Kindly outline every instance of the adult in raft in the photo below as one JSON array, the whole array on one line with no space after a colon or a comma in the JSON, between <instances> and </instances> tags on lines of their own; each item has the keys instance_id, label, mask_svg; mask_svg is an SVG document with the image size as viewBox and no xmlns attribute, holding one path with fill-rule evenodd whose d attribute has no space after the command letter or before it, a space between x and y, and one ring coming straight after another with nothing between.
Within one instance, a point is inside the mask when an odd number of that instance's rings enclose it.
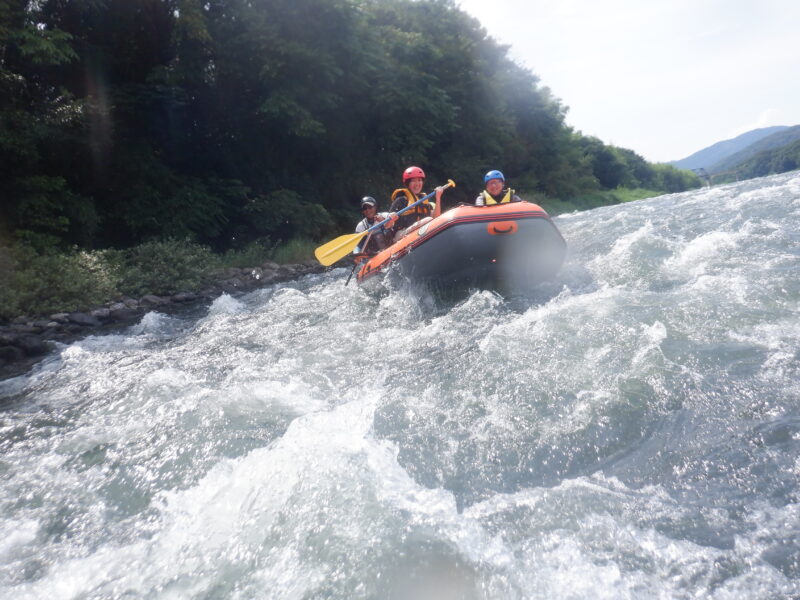
<instances>
[{"instance_id":1,"label":"adult in raft","mask_svg":"<svg viewBox=\"0 0 800 600\"><path fill-rule=\"evenodd\" d=\"M384 227L376 231L369 233L359 245L355 248L354 253L376 254L390 245L391 231L393 221L389 221ZM377 211L377 202L372 196L364 196L361 201L360 210L363 218L357 225L355 231L357 234L363 232L390 216L386 213Z\"/></svg>"},{"instance_id":2,"label":"adult in raft","mask_svg":"<svg viewBox=\"0 0 800 600\"><path fill-rule=\"evenodd\" d=\"M403 187L392 192L390 210L392 214L414 203L425 195L422 191L424 185L425 173L420 167L410 166L403 173ZM428 216L435 217L441 213L441 204L440 199L445 186L440 186L435 189L435 203L426 200L410 211L398 216L394 229L394 241L402 238L405 232L404 230L418 221Z\"/></svg>"},{"instance_id":3,"label":"adult in raft","mask_svg":"<svg viewBox=\"0 0 800 600\"><path fill-rule=\"evenodd\" d=\"M521 198L515 194L514 190L507 187L503 173L498 170L490 170L484 177L484 191L476 198L475 205L480 206L500 204L512 202L520 202Z\"/></svg>"}]
</instances>

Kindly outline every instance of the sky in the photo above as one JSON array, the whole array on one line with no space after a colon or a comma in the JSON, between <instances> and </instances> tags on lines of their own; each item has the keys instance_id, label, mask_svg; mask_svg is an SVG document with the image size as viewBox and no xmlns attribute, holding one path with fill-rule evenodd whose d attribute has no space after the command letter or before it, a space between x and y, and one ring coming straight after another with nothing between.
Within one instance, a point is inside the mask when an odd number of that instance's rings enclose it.
<instances>
[{"instance_id":1,"label":"sky","mask_svg":"<svg viewBox=\"0 0 800 600\"><path fill-rule=\"evenodd\" d=\"M509 57L533 72L568 109L566 123L586 135L596 136L606 143L631 149L653 163L679 160L710 145L759 127L800 124L800 0L455 0L460 8L478 19L490 35L499 42L510 46Z\"/></svg>"}]
</instances>

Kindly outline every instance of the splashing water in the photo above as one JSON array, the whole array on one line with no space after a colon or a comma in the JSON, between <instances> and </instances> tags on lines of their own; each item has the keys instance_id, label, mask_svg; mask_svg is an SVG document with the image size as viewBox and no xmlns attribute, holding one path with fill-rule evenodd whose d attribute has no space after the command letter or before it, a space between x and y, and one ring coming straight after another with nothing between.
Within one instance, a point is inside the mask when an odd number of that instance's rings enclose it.
<instances>
[{"instance_id":1,"label":"splashing water","mask_svg":"<svg viewBox=\"0 0 800 600\"><path fill-rule=\"evenodd\" d=\"M375 295L344 283L343 269L260 290L240 298L220 297L200 318L152 313L124 333L84 339L61 349L26 376L0 382L0 503L0 596L18 598L415 598L797 598L800 594L800 277L800 173L793 173L565 216L555 219L571 250L559 280L536 300L477 292L455 305L403 289Z\"/></svg>"}]
</instances>

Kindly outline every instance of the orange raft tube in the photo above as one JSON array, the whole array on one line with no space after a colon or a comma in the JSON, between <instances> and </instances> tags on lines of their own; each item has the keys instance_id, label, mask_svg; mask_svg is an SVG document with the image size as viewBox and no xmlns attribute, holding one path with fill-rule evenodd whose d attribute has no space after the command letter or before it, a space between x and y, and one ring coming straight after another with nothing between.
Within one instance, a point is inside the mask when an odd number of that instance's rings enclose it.
<instances>
[{"instance_id":1,"label":"orange raft tube","mask_svg":"<svg viewBox=\"0 0 800 600\"><path fill-rule=\"evenodd\" d=\"M566 242L545 211L538 205L523 201L489 206L463 205L452 209L433 219L427 217L408 228L402 238L396 240L392 245L362 262L357 275L358 282L363 283L388 270L390 266L412 281L426 283L447 289L490 289L513 292L528 289L554 276L561 267L566 251Z\"/></svg>"}]
</instances>

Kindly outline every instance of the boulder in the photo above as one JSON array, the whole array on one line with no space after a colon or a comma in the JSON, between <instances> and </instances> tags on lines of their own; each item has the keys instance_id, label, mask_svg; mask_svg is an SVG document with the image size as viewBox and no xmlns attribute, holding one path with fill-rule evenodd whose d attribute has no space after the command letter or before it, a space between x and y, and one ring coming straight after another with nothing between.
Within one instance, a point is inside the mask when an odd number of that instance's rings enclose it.
<instances>
[{"instance_id":1,"label":"boulder","mask_svg":"<svg viewBox=\"0 0 800 600\"><path fill-rule=\"evenodd\" d=\"M23 359L25 356L23 350L15 346L5 345L0 346L0 359L6 362L16 362Z\"/></svg>"},{"instance_id":2,"label":"boulder","mask_svg":"<svg viewBox=\"0 0 800 600\"><path fill-rule=\"evenodd\" d=\"M108 320L110 315L110 309L106 308L99 308L90 311L89 315L101 321Z\"/></svg>"},{"instance_id":3,"label":"boulder","mask_svg":"<svg viewBox=\"0 0 800 600\"><path fill-rule=\"evenodd\" d=\"M85 313L79 312L73 312L68 315L70 324L71 323L82 326L96 326L100 325L100 321L96 318L92 316Z\"/></svg>"},{"instance_id":4,"label":"boulder","mask_svg":"<svg viewBox=\"0 0 800 600\"><path fill-rule=\"evenodd\" d=\"M190 302L197 299L197 295L191 292L181 292L171 296L171 301L181 303Z\"/></svg>"},{"instance_id":5,"label":"boulder","mask_svg":"<svg viewBox=\"0 0 800 600\"><path fill-rule=\"evenodd\" d=\"M224 292L229 293L234 293L242 290L246 287L240 279L236 278L232 278L221 282L221 287Z\"/></svg>"},{"instance_id":6,"label":"boulder","mask_svg":"<svg viewBox=\"0 0 800 600\"><path fill-rule=\"evenodd\" d=\"M277 273L273 272L264 272L260 281L261 284L269 284L278 281L279 277Z\"/></svg>"},{"instance_id":7,"label":"boulder","mask_svg":"<svg viewBox=\"0 0 800 600\"><path fill-rule=\"evenodd\" d=\"M140 313L135 310L123 306L122 308L118 308L110 310L109 319L115 322L124 322L131 321L137 318Z\"/></svg>"},{"instance_id":8,"label":"boulder","mask_svg":"<svg viewBox=\"0 0 800 600\"><path fill-rule=\"evenodd\" d=\"M31 324L12 324L11 327L12 331L17 334L24 334L39 333L42 329Z\"/></svg>"},{"instance_id":9,"label":"boulder","mask_svg":"<svg viewBox=\"0 0 800 600\"><path fill-rule=\"evenodd\" d=\"M168 299L158 296L149 294L142 297L139 302L141 306L148 308L151 307L160 306L169 303Z\"/></svg>"},{"instance_id":10,"label":"boulder","mask_svg":"<svg viewBox=\"0 0 800 600\"><path fill-rule=\"evenodd\" d=\"M34 335L22 335L15 341L15 345L19 348L29 357L40 356L46 353L50 350L50 345L39 337Z\"/></svg>"}]
</instances>

